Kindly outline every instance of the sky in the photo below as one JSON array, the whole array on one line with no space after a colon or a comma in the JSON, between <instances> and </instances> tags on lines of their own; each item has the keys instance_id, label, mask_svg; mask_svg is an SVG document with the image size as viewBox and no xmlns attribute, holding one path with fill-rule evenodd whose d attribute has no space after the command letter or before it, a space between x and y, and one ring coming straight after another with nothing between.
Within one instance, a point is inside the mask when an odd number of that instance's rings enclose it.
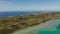
<instances>
[{"instance_id":1,"label":"sky","mask_svg":"<svg viewBox=\"0 0 60 34\"><path fill-rule=\"evenodd\" d=\"M48 11L46 10L51 11L58 11L56 10L60 11L60 0L0 0L0 11Z\"/></svg>"}]
</instances>

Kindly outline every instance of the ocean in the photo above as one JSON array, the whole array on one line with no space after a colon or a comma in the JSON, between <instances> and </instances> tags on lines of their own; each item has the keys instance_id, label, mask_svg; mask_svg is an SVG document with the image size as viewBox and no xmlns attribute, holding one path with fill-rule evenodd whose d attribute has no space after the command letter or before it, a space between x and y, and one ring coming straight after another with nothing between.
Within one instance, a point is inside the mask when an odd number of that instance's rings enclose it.
<instances>
[{"instance_id":1,"label":"ocean","mask_svg":"<svg viewBox=\"0 0 60 34\"><path fill-rule=\"evenodd\" d=\"M28 12L24 11L8 11L6 12L0 12L0 18L3 18L11 16L17 16L26 15L34 13L32 12L26 11Z\"/></svg>"},{"instance_id":2,"label":"ocean","mask_svg":"<svg viewBox=\"0 0 60 34\"><path fill-rule=\"evenodd\" d=\"M60 24L59 26L60 22L60 19L55 19L57 20L51 20L46 22L46 23L38 25L39 26L35 26L25 29L14 32L13 34L60 34ZM22 12L0 12L0 18L3 18L11 16L15 16L26 15L34 13L32 12L24 12L20 11Z\"/></svg>"}]
</instances>

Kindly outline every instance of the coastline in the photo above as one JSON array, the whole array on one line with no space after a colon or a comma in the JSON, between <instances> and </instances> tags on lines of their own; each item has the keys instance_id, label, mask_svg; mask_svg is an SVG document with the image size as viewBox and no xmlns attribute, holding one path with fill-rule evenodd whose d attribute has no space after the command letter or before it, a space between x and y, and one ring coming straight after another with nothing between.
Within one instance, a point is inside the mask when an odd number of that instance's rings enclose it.
<instances>
[{"instance_id":1,"label":"coastline","mask_svg":"<svg viewBox=\"0 0 60 34\"><path fill-rule=\"evenodd\" d=\"M24 31L24 30L27 30L30 31L30 30L28 30L29 29L31 28L31 31L33 29L33 30L40 29L40 28L43 29L43 27L45 27L46 26L47 27L47 24L45 25L45 22L50 20L49 20L60 19L60 14L53 14L52 12L50 15L49 13L43 13L43 14L40 14L38 13L36 14L36 13L35 14L25 15L24 16L15 16L10 18L0 18L1 21L1 26L4 26L0 28L0 31L3 33L4 32L7 33L7 34L12 33L20 29L21 30ZM42 23L43 25L41 25ZM46 28L44 28L45 30ZM7 31L5 31L6 29ZM9 33L7 33L8 31ZM42 27L42 26L44 26ZM38 26L39 25L39 26ZM42 27L42 28L41 27ZM3 31L3 32L2 32ZM26 31L25 31L26 32Z\"/></svg>"},{"instance_id":2,"label":"coastline","mask_svg":"<svg viewBox=\"0 0 60 34\"><path fill-rule=\"evenodd\" d=\"M49 30L53 30L51 31L56 30L56 28L52 28L48 27L48 21L45 23L41 23L41 24L30 27L26 28L27 29L18 30L11 34L28 34L30 32L37 30L46 30L44 29Z\"/></svg>"}]
</instances>

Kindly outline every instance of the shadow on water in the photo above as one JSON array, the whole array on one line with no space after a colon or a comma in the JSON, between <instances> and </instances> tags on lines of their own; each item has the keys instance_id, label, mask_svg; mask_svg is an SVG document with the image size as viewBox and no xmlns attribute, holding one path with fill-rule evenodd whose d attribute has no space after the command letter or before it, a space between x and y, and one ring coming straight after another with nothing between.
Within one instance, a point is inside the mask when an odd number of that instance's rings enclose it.
<instances>
[{"instance_id":1,"label":"shadow on water","mask_svg":"<svg viewBox=\"0 0 60 34\"><path fill-rule=\"evenodd\" d=\"M60 23L56 28L60 30Z\"/></svg>"}]
</instances>

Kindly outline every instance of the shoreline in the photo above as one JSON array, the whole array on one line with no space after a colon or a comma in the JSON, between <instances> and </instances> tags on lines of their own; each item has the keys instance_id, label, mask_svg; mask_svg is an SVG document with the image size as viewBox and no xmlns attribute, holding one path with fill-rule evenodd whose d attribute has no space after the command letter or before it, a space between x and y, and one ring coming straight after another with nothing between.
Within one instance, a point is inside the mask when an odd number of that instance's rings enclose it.
<instances>
[{"instance_id":1,"label":"shoreline","mask_svg":"<svg viewBox=\"0 0 60 34\"><path fill-rule=\"evenodd\" d=\"M16 16L9 18L0 18L1 22L1 26L4 26L0 28L0 31L3 32L1 30L3 30L4 33L6 29L8 31L10 32L7 34L15 32L16 31L20 29L20 30L24 30L25 29L26 30L30 28L33 28L35 29L34 30L38 28L44 26L40 24L45 24L45 22L56 19L60 19L60 14L51 14L45 13L41 14L37 13L39 14L34 15L36 14L22 16ZM38 27L38 25L39 25L39 26ZM34 28L34 27L35 27L36 28ZM45 27L45 29L46 29L46 28ZM14 32L12 32L12 31L13 31ZM7 33L7 32L6 31L6 33Z\"/></svg>"},{"instance_id":2,"label":"shoreline","mask_svg":"<svg viewBox=\"0 0 60 34\"><path fill-rule=\"evenodd\" d=\"M25 28L27 29L18 30L11 34L28 34L28 33L39 29L40 30L44 30L42 29L50 30L48 29L52 30L55 30L56 28L51 29L50 27L48 28L48 21L45 23L44 23L37 25L31 27Z\"/></svg>"}]
</instances>

